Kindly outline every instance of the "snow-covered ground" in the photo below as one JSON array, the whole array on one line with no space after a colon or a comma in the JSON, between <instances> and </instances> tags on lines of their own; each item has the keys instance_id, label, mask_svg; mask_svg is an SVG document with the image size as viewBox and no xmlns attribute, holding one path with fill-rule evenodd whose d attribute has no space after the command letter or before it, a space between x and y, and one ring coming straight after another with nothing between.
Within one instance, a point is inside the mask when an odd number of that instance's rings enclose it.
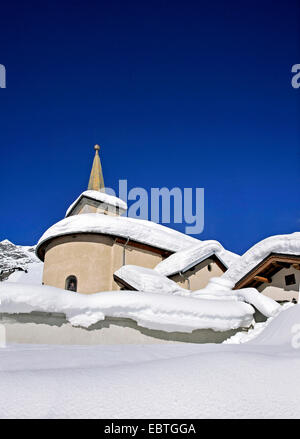
<instances>
[{"instance_id":1,"label":"snow-covered ground","mask_svg":"<svg viewBox=\"0 0 300 439\"><path fill-rule=\"evenodd\" d=\"M264 332L250 343L217 345L213 344L201 345L190 344L121 346L60 346L13 345L0 350L0 394L5 396L0 399L0 418L181 418L300 418L300 350L292 346L294 324L300 324L300 305L295 305L281 313L272 320Z\"/></svg>"}]
</instances>

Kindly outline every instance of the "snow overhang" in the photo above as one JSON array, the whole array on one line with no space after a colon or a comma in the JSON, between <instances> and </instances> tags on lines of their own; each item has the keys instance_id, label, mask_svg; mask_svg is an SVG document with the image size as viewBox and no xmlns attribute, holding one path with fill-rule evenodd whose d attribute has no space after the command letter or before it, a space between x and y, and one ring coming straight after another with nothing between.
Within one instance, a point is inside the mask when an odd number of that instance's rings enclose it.
<instances>
[{"instance_id":1,"label":"snow overhang","mask_svg":"<svg viewBox=\"0 0 300 439\"><path fill-rule=\"evenodd\" d=\"M173 253L195 245L200 241L196 239L170 228L145 220L116 216L112 216L97 214L85 214L81 215L70 216L57 223L48 229L41 238L37 245L36 254L43 261L46 247L50 242L56 238L64 236L83 234L94 234L107 235L122 240L129 241L133 243L155 249L166 257Z\"/></svg>"}]
</instances>

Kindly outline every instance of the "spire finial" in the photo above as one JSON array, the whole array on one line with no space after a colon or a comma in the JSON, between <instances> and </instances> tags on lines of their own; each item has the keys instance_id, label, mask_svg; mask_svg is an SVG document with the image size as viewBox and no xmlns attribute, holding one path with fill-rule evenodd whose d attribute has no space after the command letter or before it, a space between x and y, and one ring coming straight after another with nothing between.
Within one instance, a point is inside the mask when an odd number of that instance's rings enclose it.
<instances>
[{"instance_id":1,"label":"spire finial","mask_svg":"<svg viewBox=\"0 0 300 439\"><path fill-rule=\"evenodd\" d=\"M92 169L89 182L88 190L104 191L105 190L104 181L103 177L101 164L100 157L98 153L100 149L100 147L97 143L94 147L95 153L95 155Z\"/></svg>"}]
</instances>

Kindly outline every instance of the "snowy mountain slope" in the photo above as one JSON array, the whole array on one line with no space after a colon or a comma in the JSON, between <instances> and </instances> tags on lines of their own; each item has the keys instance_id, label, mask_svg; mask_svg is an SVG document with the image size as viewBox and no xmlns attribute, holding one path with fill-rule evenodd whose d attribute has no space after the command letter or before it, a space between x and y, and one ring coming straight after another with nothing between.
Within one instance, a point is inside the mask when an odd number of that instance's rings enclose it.
<instances>
[{"instance_id":1,"label":"snowy mountain slope","mask_svg":"<svg viewBox=\"0 0 300 439\"><path fill-rule=\"evenodd\" d=\"M41 283L43 265L35 254L35 247L15 245L8 240L0 241L0 273L2 273L0 279L18 282Z\"/></svg>"}]
</instances>

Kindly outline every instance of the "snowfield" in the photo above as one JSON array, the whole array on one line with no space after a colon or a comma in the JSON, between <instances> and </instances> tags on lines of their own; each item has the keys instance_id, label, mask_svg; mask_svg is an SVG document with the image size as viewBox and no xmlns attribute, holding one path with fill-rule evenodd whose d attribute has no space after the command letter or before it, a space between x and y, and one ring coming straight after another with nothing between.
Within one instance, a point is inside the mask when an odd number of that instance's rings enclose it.
<instances>
[{"instance_id":1,"label":"snowfield","mask_svg":"<svg viewBox=\"0 0 300 439\"><path fill-rule=\"evenodd\" d=\"M0 418L171 418L300 418L300 349L292 348L293 326L300 323L300 305L295 305L283 311L271 321L264 332L250 343L239 344L205 345L182 344L164 345L76 346L63 347L47 346L13 345L0 350L0 393L5 396L0 399Z\"/></svg>"}]
</instances>

